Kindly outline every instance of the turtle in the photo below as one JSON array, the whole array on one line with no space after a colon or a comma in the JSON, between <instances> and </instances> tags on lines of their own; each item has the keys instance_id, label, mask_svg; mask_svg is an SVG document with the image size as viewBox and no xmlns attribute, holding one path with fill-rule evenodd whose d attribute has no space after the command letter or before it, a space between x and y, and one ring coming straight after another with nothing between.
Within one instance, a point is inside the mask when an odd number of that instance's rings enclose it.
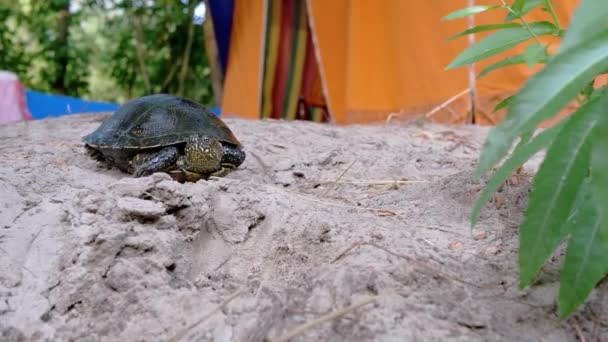
<instances>
[{"instance_id":1,"label":"turtle","mask_svg":"<svg viewBox=\"0 0 608 342\"><path fill-rule=\"evenodd\" d=\"M156 172L166 172L174 179L181 182L194 181L212 176L222 177L242 164L246 156L242 145L225 123L207 108L191 100L182 97L166 94L155 94L129 100L99 126L96 130L82 138L86 150L93 158L106 163L109 167L113 166L136 177L148 176Z\"/></svg>"}]
</instances>

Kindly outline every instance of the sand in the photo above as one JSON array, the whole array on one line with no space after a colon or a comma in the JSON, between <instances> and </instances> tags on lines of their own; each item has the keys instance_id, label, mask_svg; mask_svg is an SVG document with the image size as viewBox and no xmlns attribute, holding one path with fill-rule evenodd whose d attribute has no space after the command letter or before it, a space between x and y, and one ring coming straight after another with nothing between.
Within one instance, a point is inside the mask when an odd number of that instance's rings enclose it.
<instances>
[{"instance_id":1,"label":"sand","mask_svg":"<svg viewBox=\"0 0 608 342\"><path fill-rule=\"evenodd\" d=\"M517 260L518 230L537 159L506 183L483 211L479 224L471 231L468 215L485 181L473 178L473 170L488 129L477 127L403 124L339 127L303 122L225 120L246 147L247 159L238 170L221 179L180 184L161 173L135 180L115 169L107 169L86 155L79 138L95 129L106 116L95 114L0 126L0 340L149 341L272 341L307 323L313 322L290 341L550 341L608 341L608 286L605 281L573 317L561 322L555 317L561 256L557 252L532 288L519 290Z\"/></svg>"}]
</instances>

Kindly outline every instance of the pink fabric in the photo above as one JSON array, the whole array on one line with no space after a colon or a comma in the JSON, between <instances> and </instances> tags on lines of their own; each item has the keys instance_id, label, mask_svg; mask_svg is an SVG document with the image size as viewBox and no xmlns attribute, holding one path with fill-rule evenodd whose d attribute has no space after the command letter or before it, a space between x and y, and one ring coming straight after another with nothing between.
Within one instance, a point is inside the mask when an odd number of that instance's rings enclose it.
<instances>
[{"instance_id":1,"label":"pink fabric","mask_svg":"<svg viewBox=\"0 0 608 342\"><path fill-rule=\"evenodd\" d=\"M32 116L27 107L25 95L25 89L15 74L8 72L0 71L0 124L15 122L25 120L32 120Z\"/></svg>"}]
</instances>

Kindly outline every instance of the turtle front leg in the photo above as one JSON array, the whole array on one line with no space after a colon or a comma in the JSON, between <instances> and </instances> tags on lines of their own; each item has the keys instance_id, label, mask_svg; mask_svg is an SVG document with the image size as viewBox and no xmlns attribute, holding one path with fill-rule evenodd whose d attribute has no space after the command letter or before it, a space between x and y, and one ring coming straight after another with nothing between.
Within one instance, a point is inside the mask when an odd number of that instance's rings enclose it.
<instances>
[{"instance_id":1,"label":"turtle front leg","mask_svg":"<svg viewBox=\"0 0 608 342\"><path fill-rule=\"evenodd\" d=\"M170 171L169 173L173 179L179 181L180 183L191 182L196 182L201 179L208 179L216 177L222 177L226 175L236 168L232 165L222 164L219 169L211 173L197 173L186 170L183 168L179 168L175 170ZM181 158L178 162L178 165L185 163Z\"/></svg>"},{"instance_id":2,"label":"turtle front leg","mask_svg":"<svg viewBox=\"0 0 608 342\"><path fill-rule=\"evenodd\" d=\"M223 146L223 151L220 166L216 171L210 173L210 176L215 177L224 177L229 173L235 170L244 161L246 156L244 151L237 147L231 146Z\"/></svg>"},{"instance_id":3,"label":"turtle front leg","mask_svg":"<svg viewBox=\"0 0 608 342\"><path fill-rule=\"evenodd\" d=\"M228 145L223 146L223 153L221 162L222 166L227 166L232 169L236 168L243 163L246 158L245 152L239 147Z\"/></svg>"},{"instance_id":4,"label":"turtle front leg","mask_svg":"<svg viewBox=\"0 0 608 342\"><path fill-rule=\"evenodd\" d=\"M178 161L179 152L177 148L173 146L169 146L162 149L162 150L155 152L145 152L137 154L131 161L131 165L133 169L133 176L136 177L148 176L156 172L161 172L168 171Z\"/></svg>"}]
</instances>

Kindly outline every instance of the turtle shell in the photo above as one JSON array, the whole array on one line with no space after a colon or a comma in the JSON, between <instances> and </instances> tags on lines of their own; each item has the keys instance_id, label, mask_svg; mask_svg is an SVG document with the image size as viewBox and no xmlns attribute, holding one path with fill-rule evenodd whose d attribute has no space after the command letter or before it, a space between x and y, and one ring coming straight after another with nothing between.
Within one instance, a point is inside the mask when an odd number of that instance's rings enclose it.
<instances>
[{"instance_id":1,"label":"turtle shell","mask_svg":"<svg viewBox=\"0 0 608 342\"><path fill-rule=\"evenodd\" d=\"M165 94L156 94L135 99L127 102L109 118L104 121L98 129L83 138L83 142L93 147L110 148L140 149L157 147L186 142L189 137L196 136L207 136L232 145L240 146L241 144L222 120L205 107L188 99Z\"/></svg>"}]
</instances>

